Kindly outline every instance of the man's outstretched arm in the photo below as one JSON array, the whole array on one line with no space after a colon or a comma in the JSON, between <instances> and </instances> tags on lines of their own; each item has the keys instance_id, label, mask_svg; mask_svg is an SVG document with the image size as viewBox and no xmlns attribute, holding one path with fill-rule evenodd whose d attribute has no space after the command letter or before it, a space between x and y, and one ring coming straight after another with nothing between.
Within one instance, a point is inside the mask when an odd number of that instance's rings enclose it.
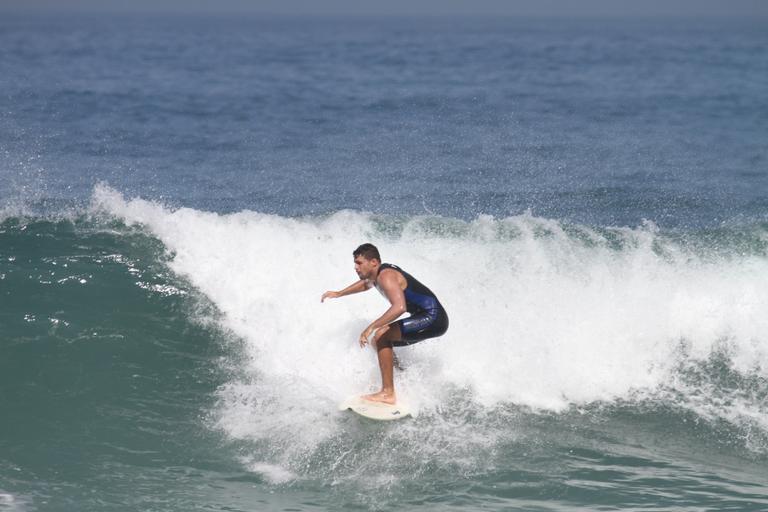
<instances>
[{"instance_id":1,"label":"man's outstretched arm","mask_svg":"<svg viewBox=\"0 0 768 512\"><path fill-rule=\"evenodd\" d=\"M371 287L371 286L367 280L362 279L339 291L327 291L323 294L321 298L321 303L327 298L337 298L348 295L365 291Z\"/></svg>"}]
</instances>

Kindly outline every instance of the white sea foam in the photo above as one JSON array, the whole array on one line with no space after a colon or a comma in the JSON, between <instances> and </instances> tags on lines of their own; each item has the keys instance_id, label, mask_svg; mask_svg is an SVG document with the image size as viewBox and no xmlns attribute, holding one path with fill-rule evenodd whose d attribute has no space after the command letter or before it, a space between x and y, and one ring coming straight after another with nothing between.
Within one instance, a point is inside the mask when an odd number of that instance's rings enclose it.
<instances>
[{"instance_id":1,"label":"white sea foam","mask_svg":"<svg viewBox=\"0 0 768 512\"><path fill-rule=\"evenodd\" d=\"M276 484L284 484L294 480L298 477L290 471L277 465L263 462L255 461L248 457L244 457L242 461L243 463L250 471L261 474L269 483Z\"/></svg>"},{"instance_id":2,"label":"white sea foam","mask_svg":"<svg viewBox=\"0 0 768 512\"><path fill-rule=\"evenodd\" d=\"M768 261L764 256L705 256L662 238L653 225L601 233L578 227L579 233L566 232L560 223L527 215L500 220L483 216L470 223L446 219L414 218L393 229L382 228L377 217L343 210L326 218L293 219L251 212L223 215L184 208L174 210L140 199L129 200L104 185L94 190L94 208L148 228L174 254L170 264L216 304L227 327L246 341L246 379L237 378L221 389L220 425L233 437L276 440L276 450L302 450L327 438L338 428L334 404L353 393L375 389L380 381L373 351L358 349L357 336L387 305L375 291L319 303L323 291L341 288L356 280L350 251L367 240L380 246L384 260L401 265L437 293L450 315L451 327L444 337L399 350L408 370L396 376L398 389L425 414L439 413L456 389L468 394L477 405L486 409L509 403L558 412L574 404L613 400L680 384L677 375L681 361L705 361L726 345L734 371L768 378ZM716 401L709 401L708 413L745 418L766 426L766 410L744 398L717 409Z\"/></svg>"},{"instance_id":3,"label":"white sea foam","mask_svg":"<svg viewBox=\"0 0 768 512\"><path fill-rule=\"evenodd\" d=\"M0 489L0 510L11 512L23 512L28 510L29 500L24 497L4 492Z\"/></svg>"}]
</instances>

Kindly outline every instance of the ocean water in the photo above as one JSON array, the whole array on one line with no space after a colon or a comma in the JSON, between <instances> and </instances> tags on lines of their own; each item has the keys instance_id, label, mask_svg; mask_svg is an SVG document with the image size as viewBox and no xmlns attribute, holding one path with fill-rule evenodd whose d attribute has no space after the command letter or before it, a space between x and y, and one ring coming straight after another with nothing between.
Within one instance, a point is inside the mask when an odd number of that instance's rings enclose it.
<instances>
[{"instance_id":1,"label":"ocean water","mask_svg":"<svg viewBox=\"0 0 768 512\"><path fill-rule=\"evenodd\" d=\"M92 17L11 15L0 18L0 511L365 510L675 510L768 510L768 90L768 33L760 20L315 19L239 17ZM356 345L359 332L387 306L372 292L320 304L320 294L355 281L350 251L366 240L378 245L385 260L401 265L436 292L452 318L448 334L398 351L405 370L396 373L397 391L417 408L414 419L374 423L335 409L341 399L379 385L375 354Z\"/></svg>"}]
</instances>

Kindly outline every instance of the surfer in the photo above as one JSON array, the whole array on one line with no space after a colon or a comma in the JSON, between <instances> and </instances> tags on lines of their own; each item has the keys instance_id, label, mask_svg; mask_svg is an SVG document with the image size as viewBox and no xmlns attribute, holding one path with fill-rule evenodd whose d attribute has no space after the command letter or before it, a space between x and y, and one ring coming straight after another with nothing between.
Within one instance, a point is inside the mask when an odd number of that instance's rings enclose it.
<instances>
[{"instance_id":1,"label":"surfer","mask_svg":"<svg viewBox=\"0 0 768 512\"><path fill-rule=\"evenodd\" d=\"M396 265L381 262L379 251L374 245L366 242L353 251L355 270L360 279L354 283L340 291L326 291L321 298L321 303L327 298L336 298L364 291L374 287L390 302L390 307L361 333L359 340L360 346L364 347L373 335L372 345L377 351L379 365L381 374L382 386L379 392L364 396L368 400L392 404L396 403L393 376L394 356L393 347L406 346L430 338L441 336L447 331L449 323L447 314L437 298L428 288ZM411 313L409 317L397 320L405 312Z\"/></svg>"}]
</instances>

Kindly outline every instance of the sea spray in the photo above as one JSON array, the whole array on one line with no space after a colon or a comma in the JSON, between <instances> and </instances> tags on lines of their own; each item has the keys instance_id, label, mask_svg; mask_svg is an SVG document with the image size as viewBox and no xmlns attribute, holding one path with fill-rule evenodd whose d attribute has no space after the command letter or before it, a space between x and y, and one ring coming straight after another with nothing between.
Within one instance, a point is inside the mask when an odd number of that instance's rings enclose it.
<instances>
[{"instance_id":1,"label":"sea spray","mask_svg":"<svg viewBox=\"0 0 768 512\"><path fill-rule=\"evenodd\" d=\"M280 446L299 451L309 449L337 432L334 403L350 394L375 389L380 379L372 350L360 350L355 340L360 331L387 306L378 294L368 293L320 304L320 293L354 282L351 250L364 240L378 244L384 260L397 263L435 290L451 316L451 328L444 337L398 351L408 370L395 376L399 391L416 402L422 416L437 416L459 390L483 409L509 404L559 412L581 404L646 397L671 389L693 394L679 375L681 366L704 364L727 346L730 370L764 380L768 363L768 319L761 313L768 308L768 259L762 253L717 255L682 245L650 224L631 229L596 230L527 215L503 219L482 216L471 222L431 217L396 219L346 211L323 217L288 218L247 211L223 215L185 208L173 210L141 199L128 200L104 185L95 190L92 208L145 227L162 241L171 255L170 266L210 298L223 315L224 324L244 340L247 379L238 378L221 388L220 426L235 437L281 439ZM707 414L765 426L766 410L757 397L740 397L739 406L725 405L720 394L700 386L701 400L680 400L681 405L708 403Z\"/></svg>"}]
</instances>

